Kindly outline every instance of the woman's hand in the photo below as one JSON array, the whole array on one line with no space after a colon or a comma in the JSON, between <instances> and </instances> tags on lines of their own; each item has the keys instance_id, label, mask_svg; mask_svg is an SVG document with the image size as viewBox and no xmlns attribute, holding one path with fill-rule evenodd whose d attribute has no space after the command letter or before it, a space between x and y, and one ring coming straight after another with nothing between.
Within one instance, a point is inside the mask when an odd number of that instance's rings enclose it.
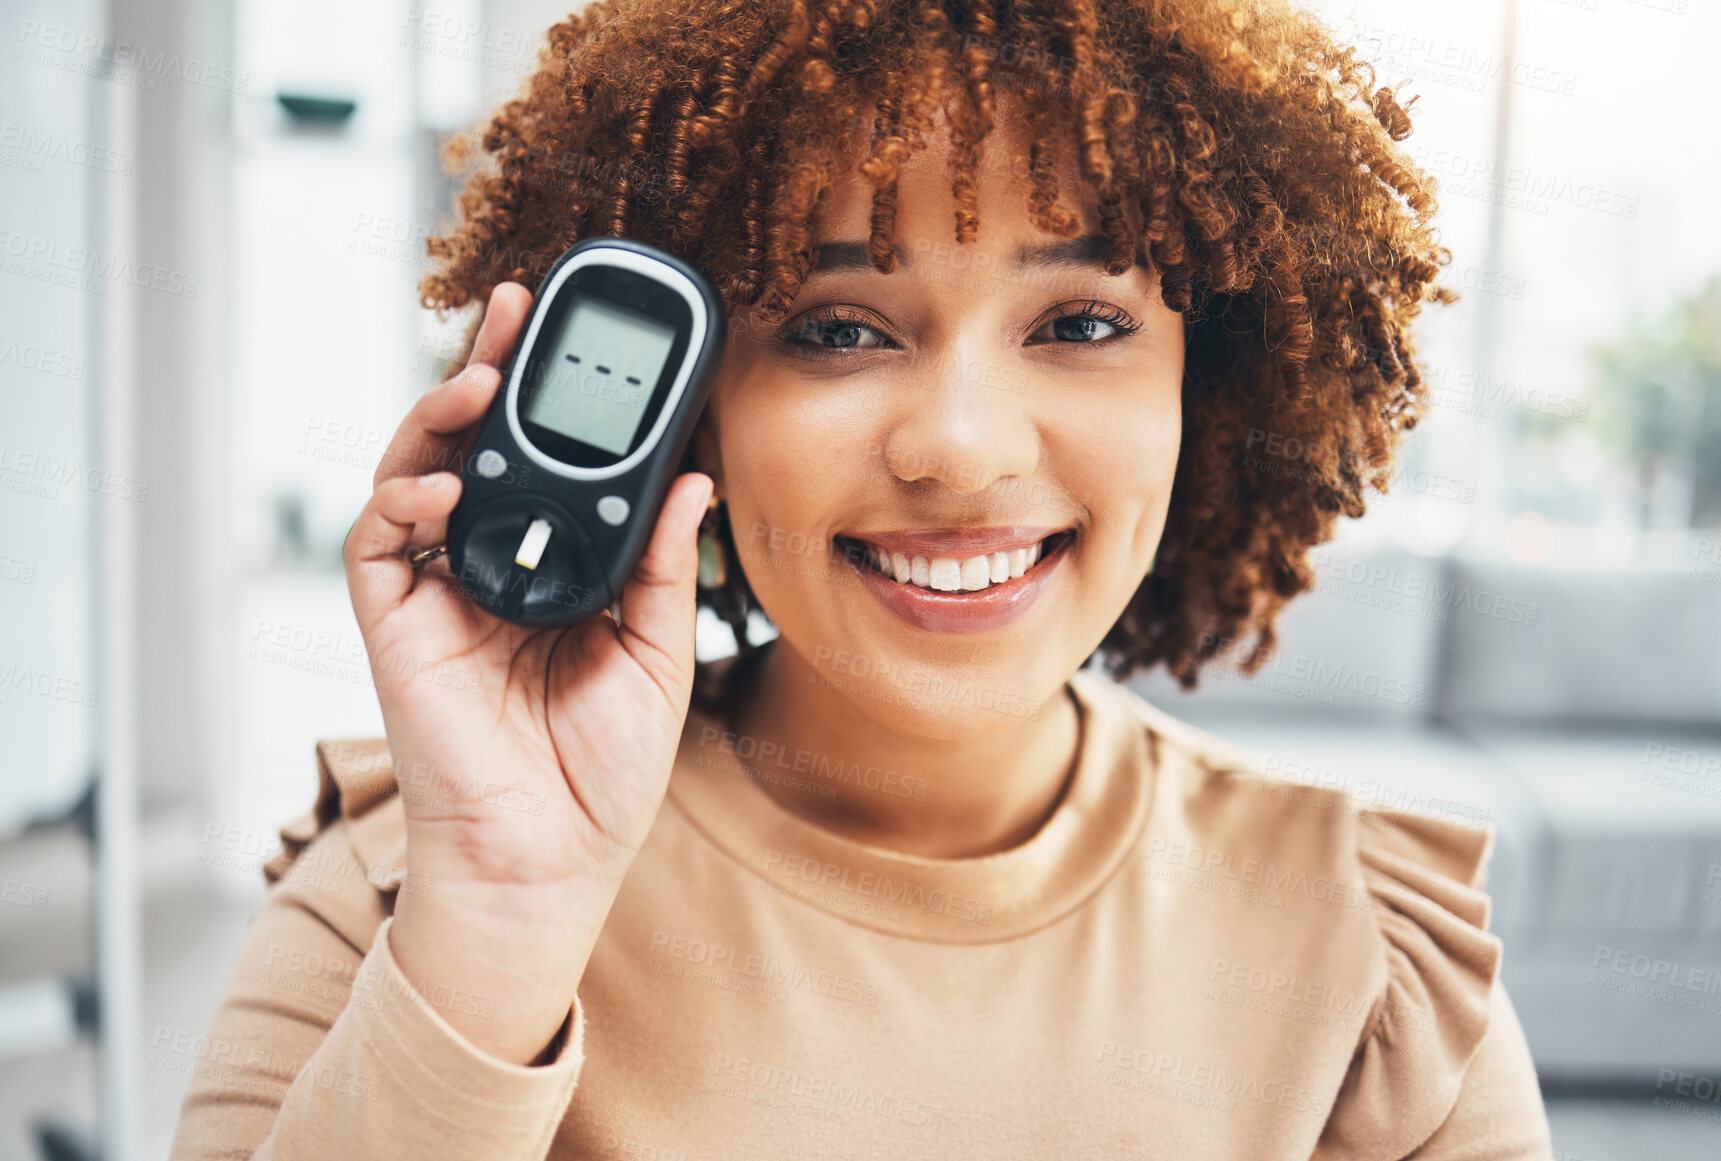
<instances>
[{"instance_id":1,"label":"woman's hand","mask_svg":"<svg viewBox=\"0 0 1721 1161\"><path fill-rule=\"evenodd\" d=\"M402 970L431 1002L461 994L469 1000L437 1004L443 1016L478 1047L519 1064L536 1059L561 1024L619 886L660 808L687 711L694 668L696 535L712 486L704 474L684 474L670 490L646 553L621 595L621 624L605 612L571 629L528 629L498 620L461 596L443 557L414 569L411 553L444 543L446 521L462 490L457 468L501 381L501 371L532 301L524 286L503 282L493 292L468 366L419 400L398 429L376 476L374 493L350 532L343 554L352 601L367 648L406 815L408 879L425 885L398 895L390 946Z\"/></svg>"}]
</instances>

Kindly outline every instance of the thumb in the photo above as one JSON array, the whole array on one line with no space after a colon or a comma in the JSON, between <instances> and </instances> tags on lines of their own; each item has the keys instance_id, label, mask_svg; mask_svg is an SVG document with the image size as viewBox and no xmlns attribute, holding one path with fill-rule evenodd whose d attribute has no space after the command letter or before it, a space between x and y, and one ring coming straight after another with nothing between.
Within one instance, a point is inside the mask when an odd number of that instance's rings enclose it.
<instances>
[{"instance_id":1,"label":"thumb","mask_svg":"<svg viewBox=\"0 0 1721 1161\"><path fill-rule=\"evenodd\" d=\"M704 473L692 472L681 475L670 488L647 549L622 592L620 640L629 653L667 691L690 688L693 670L698 560L697 534L715 485Z\"/></svg>"}]
</instances>

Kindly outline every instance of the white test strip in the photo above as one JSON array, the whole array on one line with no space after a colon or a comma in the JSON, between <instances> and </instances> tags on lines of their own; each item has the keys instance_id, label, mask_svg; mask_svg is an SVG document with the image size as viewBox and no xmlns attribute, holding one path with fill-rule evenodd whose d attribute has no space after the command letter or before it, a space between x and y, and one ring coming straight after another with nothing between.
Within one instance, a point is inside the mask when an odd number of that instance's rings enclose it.
<instances>
[{"instance_id":1,"label":"white test strip","mask_svg":"<svg viewBox=\"0 0 1721 1161\"><path fill-rule=\"evenodd\" d=\"M515 562L528 569L537 569L551 534L551 527L545 519L540 518L533 521L522 540L516 554Z\"/></svg>"}]
</instances>

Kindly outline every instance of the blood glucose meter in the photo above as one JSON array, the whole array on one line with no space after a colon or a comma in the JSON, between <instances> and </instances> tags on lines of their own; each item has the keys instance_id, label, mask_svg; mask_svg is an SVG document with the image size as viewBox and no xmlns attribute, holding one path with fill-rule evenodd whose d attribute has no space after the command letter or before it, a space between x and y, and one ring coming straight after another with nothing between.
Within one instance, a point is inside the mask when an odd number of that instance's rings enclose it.
<instances>
[{"instance_id":1,"label":"blood glucose meter","mask_svg":"<svg viewBox=\"0 0 1721 1161\"><path fill-rule=\"evenodd\" d=\"M448 522L447 551L453 575L472 601L503 620L538 627L573 626L616 602L645 549L722 355L727 328L725 307L707 278L677 257L636 241L608 237L581 241L558 259L538 290L520 340L462 471L463 493Z\"/></svg>"}]
</instances>

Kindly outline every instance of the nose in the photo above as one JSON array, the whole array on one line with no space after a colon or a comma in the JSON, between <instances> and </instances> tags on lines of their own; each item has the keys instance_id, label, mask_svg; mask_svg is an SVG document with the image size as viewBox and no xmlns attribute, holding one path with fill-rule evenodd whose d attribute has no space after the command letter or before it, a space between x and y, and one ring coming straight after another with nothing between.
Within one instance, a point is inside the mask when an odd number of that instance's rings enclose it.
<instances>
[{"instance_id":1,"label":"nose","mask_svg":"<svg viewBox=\"0 0 1721 1161\"><path fill-rule=\"evenodd\" d=\"M1034 472L1040 453L1040 436L1024 383L1005 374L1001 362L974 343L954 342L927 351L925 361L892 391L893 421L883 443L885 462L893 475L904 482L935 481L962 494L982 492L1002 479L1027 477Z\"/></svg>"}]
</instances>

